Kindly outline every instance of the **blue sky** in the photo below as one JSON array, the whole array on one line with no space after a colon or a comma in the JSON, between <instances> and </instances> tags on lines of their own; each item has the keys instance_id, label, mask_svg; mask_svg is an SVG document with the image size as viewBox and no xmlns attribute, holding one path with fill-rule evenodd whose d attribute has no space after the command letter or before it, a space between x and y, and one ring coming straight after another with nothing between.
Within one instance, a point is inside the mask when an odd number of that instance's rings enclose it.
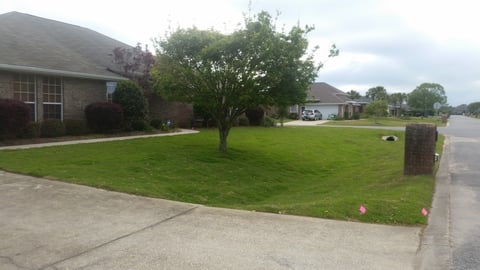
<instances>
[{"instance_id":1,"label":"blue sky","mask_svg":"<svg viewBox=\"0 0 480 270\"><path fill-rule=\"evenodd\" d=\"M274 15L279 12L278 25L288 28L297 23L314 25L315 29L308 37L311 45L319 45L318 60L325 61L331 44L335 43L340 50L340 56L327 60L317 79L330 84L344 91L355 90L363 94L371 87L384 86L389 93L400 92L408 93L424 82L438 83L444 86L451 106L480 101L480 37L475 29L480 23L476 1L458 0L454 1L430 0L361 0L317 0L313 1L301 0L292 1L278 0L251 0L251 12L256 13L264 9ZM212 28L227 33L236 29L243 20L243 14L249 12L249 0L178 0L174 1L140 0L135 1L91 0L75 1L63 0L1 0L0 13L16 11L86 27L131 45L141 42L152 48L151 39L163 36L170 28L196 26L203 29Z\"/></svg>"}]
</instances>

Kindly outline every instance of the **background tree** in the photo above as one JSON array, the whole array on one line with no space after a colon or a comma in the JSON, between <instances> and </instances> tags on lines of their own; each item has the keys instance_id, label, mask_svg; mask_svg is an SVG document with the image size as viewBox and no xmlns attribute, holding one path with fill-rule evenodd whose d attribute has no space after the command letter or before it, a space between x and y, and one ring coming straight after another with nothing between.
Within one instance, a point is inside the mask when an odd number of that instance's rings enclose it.
<instances>
[{"instance_id":1,"label":"background tree","mask_svg":"<svg viewBox=\"0 0 480 270\"><path fill-rule=\"evenodd\" d=\"M399 108L399 111L402 112L402 108L403 104L407 101L407 94L405 93L393 93L388 96L389 103Z\"/></svg>"},{"instance_id":2,"label":"background tree","mask_svg":"<svg viewBox=\"0 0 480 270\"><path fill-rule=\"evenodd\" d=\"M475 103L471 103L466 107L468 108L468 112L473 115L478 116L480 113L480 102L473 102Z\"/></svg>"},{"instance_id":3,"label":"background tree","mask_svg":"<svg viewBox=\"0 0 480 270\"><path fill-rule=\"evenodd\" d=\"M366 114L375 118L375 123L378 123L376 118L383 117L384 117L388 115L388 104L386 100L377 100L370 102L366 107Z\"/></svg>"},{"instance_id":4,"label":"background tree","mask_svg":"<svg viewBox=\"0 0 480 270\"><path fill-rule=\"evenodd\" d=\"M423 83L416 87L408 96L408 104L410 107L423 112L423 116L427 117L427 111L434 111L433 105L437 102L443 105L447 105L447 98L445 94L445 91L442 85L435 83Z\"/></svg>"},{"instance_id":5,"label":"background tree","mask_svg":"<svg viewBox=\"0 0 480 270\"><path fill-rule=\"evenodd\" d=\"M360 93L354 90L351 90L346 93L350 99L355 100L360 98L361 97Z\"/></svg>"},{"instance_id":6,"label":"background tree","mask_svg":"<svg viewBox=\"0 0 480 270\"><path fill-rule=\"evenodd\" d=\"M236 31L229 35L225 35L212 30L204 31L195 28L185 29L180 29L168 35L163 39L156 41L157 57L156 64L152 70L155 84L155 90L169 99L190 103L200 106L207 110L216 122L219 132L219 150L225 153L227 149L227 138L231 128L239 117L249 108L255 108L260 105L273 104L279 104L284 101L280 83L285 81L289 75L284 73L296 67L304 72L294 72L291 78L295 83L294 89L300 89L306 92L308 88L303 89L303 85L308 85L315 76L317 69L313 66L308 57L304 59L307 46L304 36L312 29L295 27L288 34L277 32L269 14L262 12L252 18L246 18L244 28ZM288 49L293 49L279 61L278 55ZM291 66L284 68L278 68L280 62ZM289 42L298 44L289 46ZM294 100L290 100L289 104L294 104Z\"/></svg>"},{"instance_id":7,"label":"background tree","mask_svg":"<svg viewBox=\"0 0 480 270\"><path fill-rule=\"evenodd\" d=\"M145 46L145 50L142 49L140 42L134 47L127 48L123 47L117 47L113 49L112 55L113 59L113 63L117 65L116 70L110 70L120 74L138 83L140 87L147 91L151 90L151 73L150 71L156 59L148 49L148 46Z\"/></svg>"},{"instance_id":8,"label":"background tree","mask_svg":"<svg viewBox=\"0 0 480 270\"><path fill-rule=\"evenodd\" d=\"M372 101L379 100L388 100L388 96L387 91L383 86L378 86L376 87L370 88L366 93L366 97L371 99Z\"/></svg>"}]
</instances>

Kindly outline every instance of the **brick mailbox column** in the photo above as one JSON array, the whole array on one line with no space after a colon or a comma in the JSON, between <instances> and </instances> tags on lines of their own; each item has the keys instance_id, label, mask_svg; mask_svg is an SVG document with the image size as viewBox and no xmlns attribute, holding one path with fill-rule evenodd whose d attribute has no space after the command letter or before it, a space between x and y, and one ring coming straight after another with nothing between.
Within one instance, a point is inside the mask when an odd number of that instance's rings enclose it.
<instances>
[{"instance_id":1,"label":"brick mailbox column","mask_svg":"<svg viewBox=\"0 0 480 270\"><path fill-rule=\"evenodd\" d=\"M436 144L436 126L432 124L410 124L406 126L405 143L404 171L404 175L419 175L432 174L434 167L434 160Z\"/></svg>"}]
</instances>

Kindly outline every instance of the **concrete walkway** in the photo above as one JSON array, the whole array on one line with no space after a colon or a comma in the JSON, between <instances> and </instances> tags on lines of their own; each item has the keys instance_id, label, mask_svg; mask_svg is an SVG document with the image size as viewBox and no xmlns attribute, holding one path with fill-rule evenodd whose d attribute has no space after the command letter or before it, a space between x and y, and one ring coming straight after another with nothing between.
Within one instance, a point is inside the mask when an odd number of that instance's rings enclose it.
<instances>
[{"instance_id":1,"label":"concrete walkway","mask_svg":"<svg viewBox=\"0 0 480 270\"><path fill-rule=\"evenodd\" d=\"M368 224L214 208L191 204L141 197L9 173L0 171L0 269L224 269L413 269L415 256L419 241L420 228Z\"/></svg>"},{"instance_id":2,"label":"concrete walkway","mask_svg":"<svg viewBox=\"0 0 480 270\"><path fill-rule=\"evenodd\" d=\"M417 250L419 246L421 228L358 223L207 207L199 205L148 198L113 192L0 171L0 269L214 269L414 269L418 264ZM195 131L185 130L180 135ZM68 144L64 142L48 145Z\"/></svg>"},{"instance_id":3,"label":"concrete walkway","mask_svg":"<svg viewBox=\"0 0 480 270\"><path fill-rule=\"evenodd\" d=\"M79 144L94 143L112 141L127 140L143 138L170 136L186 135L188 134L199 133L195 130L185 129L179 129L178 132L161 133L142 135L131 136L115 137L105 138L91 139L68 141L55 142L47 143L31 144L25 145L18 145L6 146L0 147L0 150L37 148L53 146Z\"/></svg>"}]
</instances>

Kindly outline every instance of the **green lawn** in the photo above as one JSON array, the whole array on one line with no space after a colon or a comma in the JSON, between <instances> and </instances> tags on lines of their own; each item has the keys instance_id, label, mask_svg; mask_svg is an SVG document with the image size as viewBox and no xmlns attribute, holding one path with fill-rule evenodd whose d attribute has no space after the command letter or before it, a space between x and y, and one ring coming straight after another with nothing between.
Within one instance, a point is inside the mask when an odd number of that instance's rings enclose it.
<instances>
[{"instance_id":1,"label":"green lawn","mask_svg":"<svg viewBox=\"0 0 480 270\"><path fill-rule=\"evenodd\" d=\"M375 130L307 127L287 127L283 128L234 128L229 138L229 149L227 155L217 152L217 130L202 130L199 134L112 142L8 151L0 151L0 168L5 170L141 195L222 207L369 222L411 224L425 224L427 219L420 212L422 207L429 208L432 198L433 176L403 177L403 164L404 132ZM393 134L399 136L399 142L381 141L380 136ZM367 208L366 215L360 215L358 209L361 204Z\"/></svg>"},{"instance_id":2,"label":"green lawn","mask_svg":"<svg viewBox=\"0 0 480 270\"><path fill-rule=\"evenodd\" d=\"M410 117L409 119L395 118L389 117L387 118L370 118L358 120L350 120L330 121L326 124L329 125L354 126L397 126L401 127L411 123L425 123L434 124L438 126L446 126L440 119L436 118L432 118Z\"/></svg>"}]
</instances>

